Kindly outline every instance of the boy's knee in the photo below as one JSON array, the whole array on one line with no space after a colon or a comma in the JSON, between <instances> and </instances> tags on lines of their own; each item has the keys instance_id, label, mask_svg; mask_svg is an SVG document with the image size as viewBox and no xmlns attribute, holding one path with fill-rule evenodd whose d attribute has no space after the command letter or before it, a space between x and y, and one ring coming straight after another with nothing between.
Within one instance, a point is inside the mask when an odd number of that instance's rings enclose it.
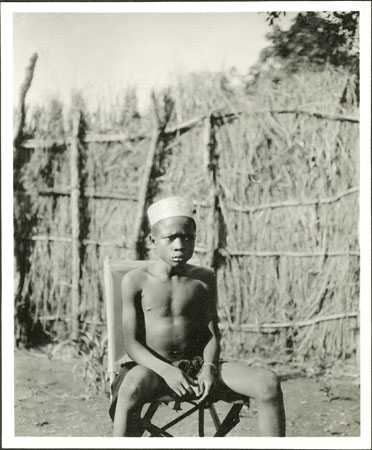
<instances>
[{"instance_id":1,"label":"boy's knee","mask_svg":"<svg viewBox=\"0 0 372 450\"><path fill-rule=\"evenodd\" d=\"M260 390L259 394L258 399L263 402L268 402L272 401L277 400L280 395L281 390L280 386L280 382L276 374L268 370L261 379L260 386Z\"/></svg>"},{"instance_id":2,"label":"boy's knee","mask_svg":"<svg viewBox=\"0 0 372 450\"><path fill-rule=\"evenodd\" d=\"M119 400L126 403L126 404L131 406L135 404L140 400L141 392L141 388L140 384L137 380L130 378L124 380L119 389L118 396Z\"/></svg>"}]
</instances>

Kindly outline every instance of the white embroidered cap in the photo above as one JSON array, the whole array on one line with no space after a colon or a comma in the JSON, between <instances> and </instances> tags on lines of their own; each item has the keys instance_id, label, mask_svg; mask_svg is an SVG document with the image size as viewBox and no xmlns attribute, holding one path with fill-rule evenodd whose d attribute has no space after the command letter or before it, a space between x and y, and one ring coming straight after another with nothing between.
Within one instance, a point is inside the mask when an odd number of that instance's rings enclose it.
<instances>
[{"instance_id":1,"label":"white embroidered cap","mask_svg":"<svg viewBox=\"0 0 372 450\"><path fill-rule=\"evenodd\" d=\"M148 216L151 227L157 222L163 219L171 217L182 216L190 217L196 221L196 208L194 204L190 199L183 197L171 197L159 201L155 203L148 208Z\"/></svg>"}]
</instances>

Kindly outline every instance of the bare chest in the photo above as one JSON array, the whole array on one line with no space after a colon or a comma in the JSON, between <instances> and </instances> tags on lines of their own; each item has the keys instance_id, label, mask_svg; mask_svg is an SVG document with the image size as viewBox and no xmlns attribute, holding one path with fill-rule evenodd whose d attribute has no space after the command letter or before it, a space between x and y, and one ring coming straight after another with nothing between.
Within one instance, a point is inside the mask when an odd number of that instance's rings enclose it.
<instances>
[{"instance_id":1,"label":"bare chest","mask_svg":"<svg viewBox=\"0 0 372 450\"><path fill-rule=\"evenodd\" d=\"M197 280L169 280L167 281L155 281L147 283L143 288L141 297L142 309L145 315L147 314L168 317L187 316L192 317L196 317L204 312L206 308L208 291L205 285Z\"/></svg>"}]
</instances>

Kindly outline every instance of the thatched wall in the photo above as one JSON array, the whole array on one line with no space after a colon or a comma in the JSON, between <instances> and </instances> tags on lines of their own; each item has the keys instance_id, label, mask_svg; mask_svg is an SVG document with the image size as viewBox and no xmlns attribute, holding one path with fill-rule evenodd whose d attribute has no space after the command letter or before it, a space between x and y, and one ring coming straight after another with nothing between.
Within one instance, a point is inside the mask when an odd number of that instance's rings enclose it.
<instances>
[{"instance_id":1,"label":"thatched wall","mask_svg":"<svg viewBox=\"0 0 372 450\"><path fill-rule=\"evenodd\" d=\"M344 75L323 73L308 78L304 75L288 83L265 85L256 93L228 91L221 78L208 77L183 81L156 101L158 116L167 116L167 104L173 107L157 143L144 205L167 194L188 194L198 202L200 227L196 251L202 263L212 264L217 273L224 352L237 357L249 352L278 358L289 354L300 360L308 358L355 358L358 345L359 265L358 218L359 214L358 187L359 128L356 109L352 101L341 110L339 103L346 81ZM25 141L17 148L16 183L16 253L19 265L18 292L16 302L18 340L27 340L38 321L52 337L71 332L72 313L71 288L73 275L71 263L70 144L66 142L73 129L63 121L60 108L54 103L49 111L34 112L24 132L35 138L59 139L59 145L46 146L45 141ZM133 258L136 220L141 213L139 209L152 131L160 125L149 117L139 117L127 108L126 116L111 117L101 111L93 115L80 101L83 119L80 124L79 166L80 276L79 312L80 330L89 325L100 326L105 320L102 290L102 261L105 256ZM146 243L146 225L144 221L139 239ZM126 110L127 98L114 111Z\"/></svg>"}]
</instances>

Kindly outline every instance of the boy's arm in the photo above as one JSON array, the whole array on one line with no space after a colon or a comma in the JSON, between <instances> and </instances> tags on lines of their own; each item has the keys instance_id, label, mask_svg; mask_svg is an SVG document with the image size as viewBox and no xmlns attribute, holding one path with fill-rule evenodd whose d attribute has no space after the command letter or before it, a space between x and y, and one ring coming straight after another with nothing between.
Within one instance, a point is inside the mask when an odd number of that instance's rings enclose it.
<instances>
[{"instance_id":1,"label":"boy's arm","mask_svg":"<svg viewBox=\"0 0 372 450\"><path fill-rule=\"evenodd\" d=\"M213 272L210 277L208 301L207 309L208 319L208 327L211 334L211 337L206 346L203 353L204 364L212 364L217 365L219 361L220 351L220 333L218 325L217 300L217 294L215 274L214 276Z\"/></svg>"},{"instance_id":2,"label":"boy's arm","mask_svg":"<svg viewBox=\"0 0 372 450\"><path fill-rule=\"evenodd\" d=\"M121 288L123 304L123 322L125 345L126 350L128 354L133 360L139 364L149 368L161 376L177 395L184 395L187 391L192 392L190 385L190 380L184 375L182 371L157 357L144 345L137 339L138 333L138 317L135 303L138 295L141 291L141 284L140 280L141 274L129 273L123 277Z\"/></svg>"},{"instance_id":3,"label":"boy's arm","mask_svg":"<svg viewBox=\"0 0 372 450\"><path fill-rule=\"evenodd\" d=\"M202 389L203 394L200 400L201 401L208 395L213 384L219 362L220 350L220 334L218 326L217 299L216 278L211 270L208 279L209 290L207 310L208 318L208 326L211 336L204 349L203 354L204 365L198 379L200 388Z\"/></svg>"}]
</instances>

